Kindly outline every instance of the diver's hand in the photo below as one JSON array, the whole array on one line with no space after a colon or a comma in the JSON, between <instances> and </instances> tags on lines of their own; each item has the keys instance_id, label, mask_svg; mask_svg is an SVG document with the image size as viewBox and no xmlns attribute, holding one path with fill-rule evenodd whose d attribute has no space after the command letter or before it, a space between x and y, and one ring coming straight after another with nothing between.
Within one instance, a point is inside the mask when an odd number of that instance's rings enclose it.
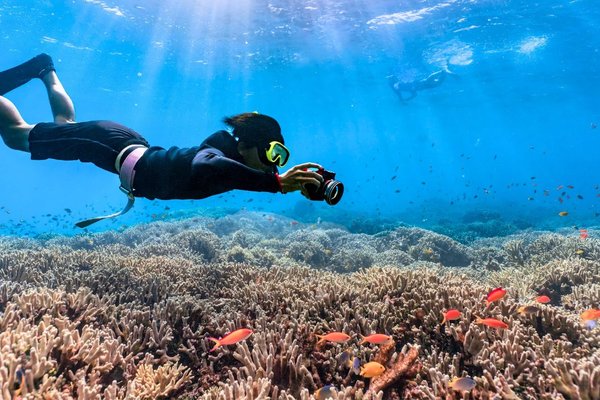
<instances>
[{"instance_id":1,"label":"diver's hand","mask_svg":"<svg viewBox=\"0 0 600 400\"><path fill-rule=\"evenodd\" d=\"M314 171L308 169L311 168L321 169L323 167L318 164L312 163L304 163L292 167L287 171L279 176L282 189L282 193L286 193L300 190L305 197L309 197L304 187L305 184L313 184L319 187L323 181L323 176Z\"/></svg>"}]
</instances>

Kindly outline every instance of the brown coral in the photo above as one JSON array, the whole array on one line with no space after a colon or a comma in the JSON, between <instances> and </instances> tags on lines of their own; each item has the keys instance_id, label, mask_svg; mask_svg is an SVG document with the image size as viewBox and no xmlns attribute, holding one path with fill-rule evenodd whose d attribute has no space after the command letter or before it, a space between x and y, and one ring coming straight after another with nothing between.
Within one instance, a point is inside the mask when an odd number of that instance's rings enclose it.
<instances>
[{"instance_id":1,"label":"brown coral","mask_svg":"<svg viewBox=\"0 0 600 400\"><path fill-rule=\"evenodd\" d=\"M501 398L524 399L598 398L598 359L600 348L597 331L581 325L578 315L581 307L598 307L598 258L572 255L581 242L558 234L523 234L504 239L489 239L466 246L423 229L403 228L374 235L355 235L337 227L292 227L286 218L245 213L220 219L200 218L173 223L159 222L117 232L30 240L1 238L0 243L0 386L3 396L112 399L170 397L217 399L239 398L310 399L317 389L332 384L335 399L384 398L459 398L460 394L447 388L452 377L472 376L478 384L468 396L474 399ZM389 370L370 382L355 374L338 358L347 347L328 343L316 349L314 332L345 331L354 338L348 346L361 361L380 360ZM251 327L255 333L247 341L211 352L207 336L221 336L240 327ZM517 315L517 307L545 290L554 301L533 315ZM359 336L375 332L392 334L395 343L381 347L356 344ZM475 317L484 315L508 321L511 329L499 332L473 324ZM483 299L492 286L506 286L509 295L486 309ZM442 314L451 307L462 311L462 319L441 325ZM599 242L592 238L585 242L586 255L600 254Z\"/></svg>"},{"instance_id":2,"label":"brown coral","mask_svg":"<svg viewBox=\"0 0 600 400\"><path fill-rule=\"evenodd\" d=\"M369 385L369 390L365 393L368 395L379 392L399 383L402 380L412 379L419 373L421 366L418 361L419 350L417 345L410 348L405 352L400 352L392 362L390 353L395 345L393 342L392 344L384 345L375 360L385 366L386 370L383 374L372 379Z\"/></svg>"}]
</instances>

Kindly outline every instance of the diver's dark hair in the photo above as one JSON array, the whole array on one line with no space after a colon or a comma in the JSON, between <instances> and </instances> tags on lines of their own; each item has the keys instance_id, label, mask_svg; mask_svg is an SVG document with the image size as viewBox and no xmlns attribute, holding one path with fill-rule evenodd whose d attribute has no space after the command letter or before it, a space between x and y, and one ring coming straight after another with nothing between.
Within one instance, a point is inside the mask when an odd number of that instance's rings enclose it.
<instances>
[{"instance_id":1,"label":"diver's dark hair","mask_svg":"<svg viewBox=\"0 0 600 400\"><path fill-rule=\"evenodd\" d=\"M284 141L279 123L273 118L266 115L255 113L244 113L233 116L224 118L223 122L233 129L233 135L241 141L251 145L264 145L271 141L278 141L284 144Z\"/></svg>"}]
</instances>

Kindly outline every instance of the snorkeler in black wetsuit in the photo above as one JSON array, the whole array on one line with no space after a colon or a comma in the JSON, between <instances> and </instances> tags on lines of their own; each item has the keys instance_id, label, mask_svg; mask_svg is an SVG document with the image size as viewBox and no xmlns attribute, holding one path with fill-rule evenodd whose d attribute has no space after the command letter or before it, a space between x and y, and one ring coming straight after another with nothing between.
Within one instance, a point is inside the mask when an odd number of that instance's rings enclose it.
<instances>
[{"instance_id":1,"label":"snorkeler in black wetsuit","mask_svg":"<svg viewBox=\"0 0 600 400\"><path fill-rule=\"evenodd\" d=\"M74 106L58 78L51 57L45 54L40 54L27 62L0 73L0 134L6 145L10 148L31 153L31 159L77 160L91 163L112 173L120 174L122 186L131 203L122 212L107 217L118 216L131 208L134 196L152 199L199 199L236 189L269 192L286 192L299 191L308 198L305 185L322 185L323 176L309 168L322 169L320 165L313 163L299 164L279 176L277 167L285 164L290 156L276 119L257 113L245 113L223 119L232 131L217 131L198 146L189 148L172 147L168 149L156 146L151 147L141 135L131 129L110 121L75 122ZM16 107L3 95L35 78L41 79L46 88L55 122L31 125L24 121ZM83 227L106 217L99 217L77 225Z\"/></svg>"},{"instance_id":2,"label":"snorkeler in black wetsuit","mask_svg":"<svg viewBox=\"0 0 600 400\"><path fill-rule=\"evenodd\" d=\"M408 82L403 82L399 80L392 75L388 76L388 82L403 103L404 102L411 100L417 96L417 92L422 90L434 88L440 86L448 75L455 75L454 73L448 70L448 68L444 68L444 69L437 71L422 79ZM409 95L406 97L402 94L404 93Z\"/></svg>"}]
</instances>

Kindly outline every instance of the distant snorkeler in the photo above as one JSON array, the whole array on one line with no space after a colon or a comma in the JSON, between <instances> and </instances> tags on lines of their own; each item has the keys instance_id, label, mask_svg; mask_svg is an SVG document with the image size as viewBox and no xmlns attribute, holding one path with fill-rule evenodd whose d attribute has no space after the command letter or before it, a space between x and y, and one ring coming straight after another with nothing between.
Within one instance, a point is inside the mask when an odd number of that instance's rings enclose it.
<instances>
[{"instance_id":1,"label":"distant snorkeler","mask_svg":"<svg viewBox=\"0 0 600 400\"><path fill-rule=\"evenodd\" d=\"M325 200L330 204L337 204L343 193L343 184L335 179L335 174L312 162L296 165L280 175L277 168L287 163L291 152L285 147L279 124L274 118L255 112L226 117L223 121L231 129L218 131L207 138L198 146L187 148L172 147L168 149L150 145L141 135L129 128L111 121L75 122L74 105L58 78L52 59L48 54L41 54L24 63L0 73L0 135L8 148L29 152L32 160L56 159L89 162L120 177L121 183L120 189L128 196L127 206L120 212L79 222L76 226L83 228L101 220L124 214L133 206L135 196L151 199L200 199L236 189L261 192L284 193L298 191L312 200ZM35 78L39 78L46 87L54 122L31 125L24 121L15 105L2 96Z\"/></svg>"},{"instance_id":2,"label":"distant snorkeler","mask_svg":"<svg viewBox=\"0 0 600 400\"><path fill-rule=\"evenodd\" d=\"M441 85L445 80L448 75L457 76L456 74L450 71L446 65L440 70L432 73L428 76L422 79L405 82L392 75L387 76L388 80L391 87L403 103L411 100L417 96L417 92L422 90L435 88Z\"/></svg>"}]
</instances>

